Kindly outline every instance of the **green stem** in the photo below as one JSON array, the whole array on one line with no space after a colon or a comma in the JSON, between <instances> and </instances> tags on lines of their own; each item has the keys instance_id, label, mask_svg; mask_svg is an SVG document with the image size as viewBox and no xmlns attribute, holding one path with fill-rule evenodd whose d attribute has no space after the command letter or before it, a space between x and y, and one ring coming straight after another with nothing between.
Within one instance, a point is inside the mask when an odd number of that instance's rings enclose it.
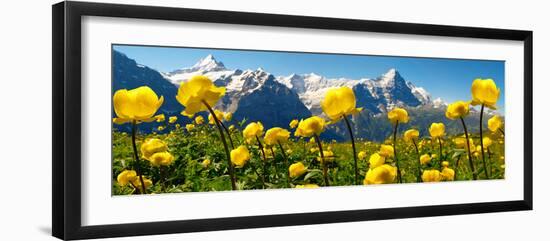
<instances>
[{"instance_id":1,"label":"green stem","mask_svg":"<svg viewBox=\"0 0 550 241\"><path fill-rule=\"evenodd\" d=\"M225 131L227 134L230 144L231 148L234 149L235 149L233 141L231 135L229 131L223 123L224 122L219 121L221 122L219 123Z\"/></svg>"},{"instance_id":2,"label":"green stem","mask_svg":"<svg viewBox=\"0 0 550 241\"><path fill-rule=\"evenodd\" d=\"M328 178L328 168L326 164L321 142L319 136L316 134L314 134L314 138L318 145L319 151L320 153L322 166L323 170L323 174L325 185L326 186L330 186Z\"/></svg>"},{"instance_id":3,"label":"green stem","mask_svg":"<svg viewBox=\"0 0 550 241\"><path fill-rule=\"evenodd\" d=\"M460 160L462 155L460 153L457 158L455 170L456 170L456 175L454 176L458 177L458 173L460 166Z\"/></svg>"},{"instance_id":4,"label":"green stem","mask_svg":"<svg viewBox=\"0 0 550 241\"><path fill-rule=\"evenodd\" d=\"M472 174L474 180L477 180L477 174L475 170L475 168L471 155L470 145L470 141L466 125L464 120L461 116L460 118L461 122L462 123L465 134L467 148L469 163Z\"/></svg>"},{"instance_id":5,"label":"green stem","mask_svg":"<svg viewBox=\"0 0 550 241\"><path fill-rule=\"evenodd\" d=\"M275 170L274 175L275 173L275 177L276 179L280 178L278 176L277 165L275 155L275 153L272 146L270 146L270 151L272 155L273 161L272 160L272 165Z\"/></svg>"},{"instance_id":6,"label":"green stem","mask_svg":"<svg viewBox=\"0 0 550 241\"><path fill-rule=\"evenodd\" d=\"M344 116L343 114L343 118L345 121L346 125L349 132L350 137L352 145L353 154L354 160L355 181L355 184L357 185L360 183L358 182L359 178L358 166L356 148L354 138L354 136L348 119L345 114Z\"/></svg>"},{"instance_id":7,"label":"green stem","mask_svg":"<svg viewBox=\"0 0 550 241\"><path fill-rule=\"evenodd\" d=\"M166 171L165 166L160 166L159 169L159 173L161 186L161 190L163 193L166 189Z\"/></svg>"},{"instance_id":8,"label":"green stem","mask_svg":"<svg viewBox=\"0 0 550 241\"><path fill-rule=\"evenodd\" d=\"M439 147L439 152L440 154L439 161L440 167L443 159L442 148L442 146L441 137L438 137Z\"/></svg>"},{"instance_id":9,"label":"green stem","mask_svg":"<svg viewBox=\"0 0 550 241\"><path fill-rule=\"evenodd\" d=\"M489 167L488 172L489 172L489 176L492 176L492 172L491 163L490 161L492 157L492 154L489 148L490 147L487 147L488 159L489 163Z\"/></svg>"},{"instance_id":10,"label":"green stem","mask_svg":"<svg viewBox=\"0 0 550 241\"><path fill-rule=\"evenodd\" d=\"M145 187L143 178L141 170L141 165L138 153L137 151L136 140L137 124L135 120L132 123L132 141L134 156L136 163L136 171L140 181L142 189L142 190L139 191L143 194L146 194L146 187Z\"/></svg>"},{"instance_id":11,"label":"green stem","mask_svg":"<svg viewBox=\"0 0 550 241\"><path fill-rule=\"evenodd\" d=\"M205 106L207 107L214 119L217 127L220 134L220 138L224 146L228 162L228 166L230 178L231 180L232 190L236 190L236 179L234 173L234 167L232 161L231 163L231 158L229 149L227 143L225 139L224 132L216 115L214 111L211 107L206 101L202 101Z\"/></svg>"},{"instance_id":12,"label":"green stem","mask_svg":"<svg viewBox=\"0 0 550 241\"><path fill-rule=\"evenodd\" d=\"M134 189L134 192L133 190L132 194L136 193L136 191L140 193L141 193L141 191L138 187L133 184L135 183L129 182Z\"/></svg>"},{"instance_id":13,"label":"green stem","mask_svg":"<svg viewBox=\"0 0 550 241\"><path fill-rule=\"evenodd\" d=\"M486 161L484 152L483 137L483 120L484 104L482 104L481 107L480 118L479 125L480 131L479 129L480 135L481 154L484 168L484 172L486 176L487 179L489 179L489 175L488 173Z\"/></svg>"},{"instance_id":14,"label":"green stem","mask_svg":"<svg viewBox=\"0 0 550 241\"><path fill-rule=\"evenodd\" d=\"M242 133L238 127L238 121L236 124L234 120L231 121L227 123L230 123L228 124L234 123L232 124L234 127L234 131L232 132L241 133ZM237 135L236 142L237 145L243 145L244 141L244 137L241 135ZM227 132L230 133L229 128L226 128L226 126L222 121L222 125ZM228 135L230 135L229 133Z\"/></svg>"},{"instance_id":15,"label":"green stem","mask_svg":"<svg viewBox=\"0 0 550 241\"><path fill-rule=\"evenodd\" d=\"M290 177L288 167L288 159L286 155L285 151L281 142L279 141L277 141L278 144L281 150L282 156L283 154L284 162L284 168L286 175L287 183L287 187L290 187L290 182L291 184Z\"/></svg>"},{"instance_id":16,"label":"green stem","mask_svg":"<svg viewBox=\"0 0 550 241\"><path fill-rule=\"evenodd\" d=\"M399 165L397 151L396 144L397 137L397 131L399 123L399 121L396 121L393 134L393 147L395 162L396 162L397 174L398 183L402 183L401 171Z\"/></svg>"},{"instance_id":17,"label":"green stem","mask_svg":"<svg viewBox=\"0 0 550 241\"><path fill-rule=\"evenodd\" d=\"M421 168L420 155L418 147L415 140L413 138L412 141L415 148L418 160L417 161L417 166L418 170L417 177L417 182L422 182L421 176L422 176Z\"/></svg>"},{"instance_id":18,"label":"green stem","mask_svg":"<svg viewBox=\"0 0 550 241\"><path fill-rule=\"evenodd\" d=\"M258 136L256 136L256 138L259 148L261 151L263 158L262 173L261 177L262 183L263 188L265 189L265 183L266 175L265 177L266 171L266 166L267 160L263 146Z\"/></svg>"}]
</instances>

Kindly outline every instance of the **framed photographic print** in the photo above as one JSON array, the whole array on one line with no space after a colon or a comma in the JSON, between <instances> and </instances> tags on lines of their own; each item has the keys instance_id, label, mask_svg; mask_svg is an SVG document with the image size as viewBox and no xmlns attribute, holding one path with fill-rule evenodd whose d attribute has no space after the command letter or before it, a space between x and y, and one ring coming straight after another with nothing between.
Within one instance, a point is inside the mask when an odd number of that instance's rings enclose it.
<instances>
[{"instance_id":1,"label":"framed photographic print","mask_svg":"<svg viewBox=\"0 0 550 241\"><path fill-rule=\"evenodd\" d=\"M342 222L522 210L532 210L532 31L526 31L299 16L78 2L68 1L53 5L53 235L62 239L77 239Z\"/></svg>"}]
</instances>

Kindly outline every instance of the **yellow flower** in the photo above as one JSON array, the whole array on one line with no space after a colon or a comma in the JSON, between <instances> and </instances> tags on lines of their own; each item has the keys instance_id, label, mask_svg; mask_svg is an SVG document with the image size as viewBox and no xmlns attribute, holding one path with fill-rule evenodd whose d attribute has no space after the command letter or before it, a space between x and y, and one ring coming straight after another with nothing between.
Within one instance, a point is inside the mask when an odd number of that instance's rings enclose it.
<instances>
[{"instance_id":1,"label":"yellow flower","mask_svg":"<svg viewBox=\"0 0 550 241\"><path fill-rule=\"evenodd\" d=\"M364 180L363 185L393 183L397 175L397 168L387 164L385 164L375 168L371 168L368 170Z\"/></svg>"},{"instance_id":2,"label":"yellow flower","mask_svg":"<svg viewBox=\"0 0 550 241\"><path fill-rule=\"evenodd\" d=\"M117 116L113 121L117 124L121 124L134 121L145 122L150 122L158 119L154 115L160 107L164 100L162 95L159 99L155 92L150 88L146 86L142 86L132 90L122 89L116 91L113 97L114 110Z\"/></svg>"},{"instance_id":3,"label":"yellow flower","mask_svg":"<svg viewBox=\"0 0 550 241\"><path fill-rule=\"evenodd\" d=\"M222 111L215 109L214 112L216 116L217 119L221 122L223 120L224 114ZM212 115L213 114L209 114L208 117L209 124L213 125L215 124L215 120Z\"/></svg>"},{"instance_id":4,"label":"yellow flower","mask_svg":"<svg viewBox=\"0 0 550 241\"><path fill-rule=\"evenodd\" d=\"M151 163L152 166L167 166L171 164L173 162L174 158L169 152L163 151L165 152L157 152L151 155L148 159Z\"/></svg>"},{"instance_id":5,"label":"yellow flower","mask_svg":"<svg viewBox=\"0 0 550 241\"><path fill-rule=\"evenodd\" d=\"M322 132L324 131L325 125L326 124L324 119L318 116L313 116L311 117L300 121L297 128L295 132L295 136L312 137L314 134L318 135Z\"/></svg>"},{"instance_id":6,"label":"yellow flower","mask_svg":"<svg viewBox=\"0 0 550 241\"><path fill-rule=\"evenodd\" d=\"M455 144L458 148L465 149L467 148L467 144L466 139L465 137L458 137L454 139ZM470 148L471 150L475 150L475 146L474 142L472 138L469 138Z\"/></svg>"},{"instance_id":7,"label":"yellow flower","mask_svg":"<svg viewBox=\"0 0 550 241\"><path fill-rule=\"evenodd\" d=\"M159 139L155 138L147 138L141 146L140 149L143 157L148 160L155 153L160 152L164 152L168 150L168 148L167 144L163 141Z\"/></svg>"},{"instance_id":8,"label":"yellow flower","mask_svg":"<svg viewBox=\"0 0 550 241\"><path fill-rule=\"evenodd\" d=\"M316 138L312 137L309 139L309 143L315 143L315 139Z\"/></svg>"},{"instance_id":9,"label":"yellow flower","mask_svg":"<svg viewBox=\"0 0 550 241\"><path fill-rule=\"evenodd\" d=\"M193 124L186 124L186 126L185 126L187 131L189 132L193 130L195 127L195 125Z\"/></svg>"},{"instance_id":10,"label":"yellow flower","mask_svg":"<svg viewBox=\"0 0 550 241\"><path fill-rule=\"evenodd\" d=\"M200 116L195 117L195 123L199 125L203 124L204 122L204 117L199 115Z\"/></svg>"},{"instance_id":11,"label":"yellow flower","mask_svg":"<svg viewBox=\"0 0 550 241\"><path fill-rule=\"evenodd\" d=\"M448 161L444 161L440 164L444 167L448 167L449 166L449 162Z\"/></svg>"},{"instance_id":12,"label":"yellow flower","mask_svg":"<svg viewBox=\"0 0 550 241\"><path fill-rule=\"evenodd\" d=\"M439 170L435 170L425 170L423 171L422 178L423 182L437 182L441 181L441 174Z\"/></svg>"},{"instance_id":13,"label":"yellow flower","mask_svg":"<svg viewBox=\"0 0 550 241\"><path fill-rule=\"evenodd\" d=\"M203 168L207 168L211 163L211 160L209 159L204 159L201 164L203 167Z\"/></svg>"},{"instance_id":14,"label":"yellow flower","mask_svg":"<svg viewBox=\"0 0 550 241\"><path fill-rule=\"evenodd\" d=\"M378 154L379 153L375 153L371 155L369 159L370 169L375 168L380 166L384 164L385 162L385 157Z\"/></svg>"},{"instance_id":15,"label":"yellow flower","mask_svg":"<svg viewBox=\"0 0 550 241\"><path fill-rule=\"evenodd\" d=\"M479 157L479 156L481 152L481 146L479 145L477 145L475 149L472 150L473 153L475 157Z\"/></svg>"},{"instance_id":16,"label":"yellow flower","mask_svg":"<svg viewBox=\"0 0 550 241\"><path fill-rule=\"evenodd\" d=\"M496 85L492 79L475 79L472 84L471 90L472 96L472 105L480 105L482 104L492 109L496 109L496 104L498 100L500 92Z\"/></svg>"},{"instance_id":17,"label":"yellow flower","mask_svg":"<svg viewBox=\"0 0 550 241\"><path fill-rule=\"evenodd\" d=\"M176 124L175 127L177 129L178 129L182 126L180 124Z\"/></svg>"},{"instance_id":18,"label":"yellow flower","mask_svg":"<svg viewBox=\"0 0 550 241\"><path fill-rule=\"evenodd\" d=\"M304 174L307 170L307 169L302 162L298 162L291 165L290 164L289 170L289 174L291 178L298 177Z\"/></svg>"},{"instance_id":19,"label":"yellow flower","mask_svg":"<svg viewBox=\"0 0 550 241\"><path fill-rule=\"evenodd\" d=\"M346 86L338 88L333 88L327 91L325 97L321 102L321 106L325 114L334 122L339 121L345 115L349 115L358 113L363 108L356 108L356 99L353 90Z\"/></svg>"},{"instance_id":20,"label":"yellow flower","mask_svg":"<svg viewBox=\"0 0 550 241\"><path fill-rule=\"evenodd\" d=\"M446 117L453 120L463 117L467 116L469 112L469 103L467 102L462 101L458 101L448 105L446 113Z\"/></svg>"},{"instance_id":21,"label":"yellow flower","mask_svg":"<svg viewBox=\"0 0 550 241\"><path fill-rule=\"evenodd\" d=\"M166 128L163 126L158 126L157 129L158 131L162 131Z\"/></svg>"},{"instance_id":22,"label":"yellow flower","mask_svg":"<svg viewBox=\"0 0 550 241\"><path fill-rule=\"evenodd\" d=\"M323 150L323 156L325 161L328 162L332 162L334 158L334 153L332 151L328 150ZM321 162L324 160L321 157L320 152L317 158L318 161Z\"/></svg>"},{"instance_id":23,"label":"yellow flower","mask_svg":"<svg viewBox=\"0 0 550 241\"><path fill-rule=\"evenodd\" d=\"M266 158L271 159L269 158L274 158L274 153L276 150L276 148L272 148L273 150L272 152L271 148L264 147L263 149L266 156Z\"/></svg>"},{"instance_id":24,"label":"yellow flower","mask_svg":"<svg viewBox=\"0 0 550 241\"><path fill-rule=\"evenodd\" d=\"M117 177L117 181L120 186L126 186L128 183L133 181L137 179L138 178L137 175L136 171L132 170L123 170Z\"/></svg>"},{"instance_id":25,"label":"yellow flower","mask_svg":"<svg viewBox=\"0 0 550 241\"><path fill-rule=\"evenodd\" d=\"M427 154L424 154L420 156L420 162L423 166L424 165L430 162L432 158L431 157L431 156Z\"/></svg>"},{"instance_id":26,"label":"yellow flower","mask_svg":"<svg viewBox=\"0 0 550 241\"><path fill-rule=\"evenodd\" d=\"M367 155L368 154L364 151L360 151L358 154L358 158L361 160L362 160L366 159Z\"/></svg>"},{"instance_id":27,"label":"yellow flower","mask_svg":"<svg viewBox=\"0 0 550 241\"><path fill-rule=\"evenodd\" d=\"M185 116L192 117L196 113L203 111L208 110L206 106L203 102L206 102L209 106L213 107L216 103L225 93L225 87L216 87L213 83L208 77L199 75L193 77L189 80L181 84L178 90L176 98L179 103L185 107L185 109L181 114Z\"/></svg>"},{"instance_id":28,"label":"yellow flower","mask_svg":"<svg viewBox=\"0 0 550 241\"><path fill-rule=\"evenodd\" d=\"M172 124L176 122L178 118L177 116L172 116L170 117L169 118L169 123Z\"/></svg>"},{"instance_id":29,"label":"yellow flower","mask_svg":"<svg viewBox=\"0 0 550 241\"><path fill-rule=\"evenodd\" d=\"M496 115L494 116L488 120L488 128L493 132L497 132L501 127L502 129L502 121L500 117Z\"/></svg>"},{"instance_id":30,"label":"yellow flower","mask_svg":"<svg viewBox=\"0 0 550 241\"><path fill-rule=\"evenodd\" d=\"M489 137L484 137L483 140L483 146L485 150L493 144L493 142L491 138Z\"/></svg>"},{"instance_id":31,"label":"yellow flower","mask_svg":"<svg viewBox=\"0 0 550 241\"><path fill-rule=\"evenodd\" d=\"M384 157L387 158L393 157L394 153L394 149L392 145L388 145L382 144L380 147L379 154Z\"/></svg>"},{"instance_id":32,"label":"yellow flower","mask_svg":"<svg viewBox=\"0 0 550 241\"><path fill-rule=\"evenodd\" d=\"M157 115L156 118L156 122L164 122L165 120L165 115L163 114L159 114L161 115Z\"/></svg>"},{"instance_id":33,"label":"yellow flower","mask_svg":"<svg viewBox=\"0 0 550 241\"><path fill-rule=\"evenodd\" d=\"M433 159L436 159L437 157L437 153L436 155L435 153L431 155L432 160Z\"/></svg>"},{"instance_id":34,"label":"yellow flower","mask_svg":"<svg viewBox=\"0 0 550 241\"><path fill-rule=\"evenodd\" d=\"M455 171L453 169L446 167L444 167L441 172L440 175L442 180L447 181L453 181L455 176Z\"/></svg>"},{"instance_id":35,"label":"yellow flower","mask_svg":"<svg viewBox=\"0 0 550 241\"><path fill-rule=\"evenodd\" d=\"M401 108L395 108L389 112L388 113L387 115L390 122L395 125L397 122L402 123L407 123L409 120L408 112L405 109Z\"/></svg>"},{"instance_id":36,"label":"yellow flower","mask_svg":"<svg viewBox=\"0 0 550 241\"><path fill-rule=\"evenodd\" d=\"M151 179L145 178L147 177L143 177L142 176L145 187L145 189L148 189L153 184ZM139 178L135 178L137 179L130 182L139 190L141 190L141 180Z\"/></svg>"},{"instance_id":37,"label":"yellow flower","mask_svg":"<svg viewBox=\"0 0 550 241\"><path fill-rule=\"evenodd\" d=\"M253 122L249 124L248 124L243 131L243 137L248 141L246 142L251 143L253 141L255 141L256 137L260 138L263 134L264 128L261 122Z\"/></svg>"},{"instance_id":38,"label":"yellow flower","mask_svg":"<svg viewBox=\"0 0 550 241\"><path fill-rule=\"evenodd\" d=\"M289 127L292 129L296 128L296 127L299 123L300 122L296 119L294 119L289 123Z\"/></svg>"},{"instance_id":39,"label":"yellow flower","mask_svg":"<svg viewBox=\"0 0 550 241\"><path fill-rule=\"evenodd\" d=\"M318 188L320 187L316 184L306 184L302 185L296 185L295 188Z\"/></svg>"},{"instance_id":40,"label":"yellow flower","mask_svg":"<svg viewBox=\"0 0 550 241\"><path fill-rule=\"evenodd\" d=\"M230 125L228 128L229 131L232 132L235 130L235 125Z\"/></svg>"},{"instance_id":41,"label":"yellow flower","mask_svg":"<svg viewBox=\"0 0 550 241\"><path fill-rule=\"evenodd\" d=\"M288 139L290 136L290 132L285 129L277 127L276 127L269 129L265 134L264 140L266 145L275 145L280 142L281 143L285 143Z\"/></svg>"},{"instance_id":42,"label":"yellow flower","mask_svg":"<svg viewBox=\"0 0 550 241\"><path fill-rule=\"evenodd\" d=\"M231 162L237 167L243 167L250 158L250 154L247 148L243 145L242 145L231 151L230 155L231 159Z\"/></svg>"},{"instance_id":43,"label":"yellow flower","mask_svg":"<svg viewBox=\"0 0 550 241\"><path fill-rule=\"evenodd\" d=\"M419 137L419 131L415 129L410 129L404 132L404 140L407 142L412 142L413 140L417 140Z\"/></svg>"},{"instance_id":44,"label":"yellow flower","mask_svg":"<svg viewBox=\"0 0 550 241\"><path fill-rule=\"evenodd\" d=\"M225 121L231 121L233 116L233 113L229 112L225 112L223 117Z\"/></svg>"},{"instance_id":45,"label":"yellow flower","mask_svg":"<svg viewBox=\"0 0 550 241\"><path fill-rule=\"evenodd\" d=\"M432 138L436 138L443 137L445 134L445 125L442 123L432 123L429 129L429 132Z\"/></svg>"}]
</instances>

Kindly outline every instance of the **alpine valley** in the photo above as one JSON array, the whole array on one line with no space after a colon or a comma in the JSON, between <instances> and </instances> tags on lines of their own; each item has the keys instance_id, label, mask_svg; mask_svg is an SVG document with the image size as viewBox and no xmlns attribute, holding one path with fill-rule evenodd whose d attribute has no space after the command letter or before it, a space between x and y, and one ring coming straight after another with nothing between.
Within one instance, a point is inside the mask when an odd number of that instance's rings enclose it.
<instances>
[{"instance_id":1,"label":"alpine valley","mask_svg":"<svg viewBox=\"0 0 550 241\"><path fill-rule=\"evenodd\" d=\"M347 86L353 89L357 100L357 107L362 107L363 111L353 117L353 127L356 138L369 140L382 141L388 137L392 131L385 112L397 106L406 108L410 116L410 122L400 126L401 131L409 128L430 126L431 122L442 122L446 124L448 134L459 134L462 130L457 121L451 121L445 118L446 103L440 98L433 99L427 90L408 81L395 69L390 69L379 77L355 79L342 78L330 79L314 73L303 74L298 73L287 76L275 76L261 68L253 70L228 69L211 54L201 59L195 65L164 73L140 64L119 51L113 51L113 92L119 89L130 89L145 85L149 86L159 95L164 96L165 101L159 111L167 116L177 115L179 124L191 123L191 119L179 115L183 108L175 99L179 85L195 75L206 75L218 86L226 86L226 94L215 107L226 112L232 112L234 124L246 118L247 121L261 121L266 129L275 126L286 128L291 120L306 118L312 115L323 115L320 104L327 90L334 87ZM321 137L326 140L347 141L349 137L344 122L329 125ZM469 126L473 127L471 131L475 131L479 120L476 113L465 118ZM151 123L140 127L140 131L149 132L159 123ZM118 130L128 130L129 125L115 126ZM427 128L419 128L420 135L427 135Z\"/></svg>"}]
</instances>

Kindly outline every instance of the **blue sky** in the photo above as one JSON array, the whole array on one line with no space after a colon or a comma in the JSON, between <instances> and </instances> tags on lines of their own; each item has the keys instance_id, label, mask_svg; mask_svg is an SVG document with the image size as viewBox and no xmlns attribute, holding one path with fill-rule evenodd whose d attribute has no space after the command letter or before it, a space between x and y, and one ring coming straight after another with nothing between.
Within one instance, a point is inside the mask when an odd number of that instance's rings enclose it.
<instances>
[{"instance_id":1,"label":"blue sky","mask_svg":"<svg viewBox=\"0 0 550 241\"><path fill-rule=\"evenodd\" d=\"M412 82L416 85L424 88L431 93L433 98L441 97L448 102L459 100L469 100L471 96L470 92L471 82L476 78L492 78L501 90L501 96L497 104L502 114L504 109L504 62L491 60L474 60L385 56L303 53L262 51L211 49L172 47L162 47L114 45L114 49L125 54L139 63L163 72L169 72L174 70L192 66L200 59L211 53L219 61L223 62L228 69L256 69L260 67L277 76L293 74L316 73L331 78L343 77L356 79L361 78L375 78L386 72L391 68L396 68L405 79Z\"/></svg>"}]
</instances>

